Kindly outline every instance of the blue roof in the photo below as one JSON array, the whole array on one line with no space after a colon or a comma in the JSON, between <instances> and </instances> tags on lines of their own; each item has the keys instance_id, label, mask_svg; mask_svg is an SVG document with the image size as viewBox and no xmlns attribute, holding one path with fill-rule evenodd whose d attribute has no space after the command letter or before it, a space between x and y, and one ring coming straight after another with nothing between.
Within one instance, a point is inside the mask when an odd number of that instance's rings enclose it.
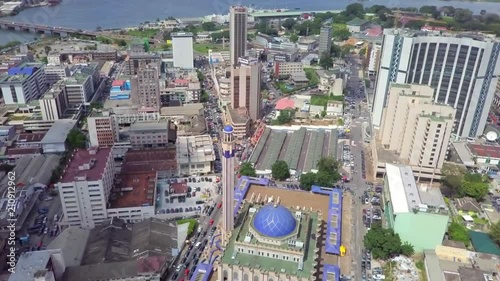
<instances>
[{"instance_id":1,"label":"blue roof","mask_svg":"<svg viewBox=\"0 0 500 281\"><path fill-rule=\"evenodd\" d=\"M20 75L32 75L37 69L37 67L31 67L25 66L27 67L13 67L9 69L8 70L8 74L9 76Z\"/></svg>"},{"instance_id":2,"label":"blue roof","mask_svg":"<svg viewBox=\"0 0 500 281\"><path fill-rule=\"evenodd\" d=\"M233 127L229 125L226 125L223 130L225 132L229 132L227 133L232 132L233 132Z\"/></svg>"},{"instance_id":3,"label":"blue roof","mask_svg":"<svg viewBox=\"0 0 500 281\"><path fill-rule=\"evenodd\" d=\"M289 235L295 230L296 226L296 221L290 210L282 206L278 205L269 204L259 209L254 218L253 225L255 229L263 235L270 237L278 238Z\"/></svg>"}]
</instances>

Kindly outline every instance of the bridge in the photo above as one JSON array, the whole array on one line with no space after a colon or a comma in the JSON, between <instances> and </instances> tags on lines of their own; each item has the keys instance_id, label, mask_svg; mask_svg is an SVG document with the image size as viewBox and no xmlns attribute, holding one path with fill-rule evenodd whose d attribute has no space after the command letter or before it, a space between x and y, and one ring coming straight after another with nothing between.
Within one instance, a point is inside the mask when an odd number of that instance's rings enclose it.
<instances>
[{"instance_id":1,"label":"bridge","mask_svg":"<svg viewBox=\"0 0 500 281\"><path fill-rule=\"evenodd\" d=\"M314 14L330 12L336 14L342 12L342 10L328 10L314 11L292 10L288 10L290 11L272 12L264 11L254 12L250 12L249 15L250 16L257 19L274 19L298 17L304 14Z\"/></svg>"},{"instance_id":2,"label":"bridge","mask_svg":"<svg viewBox=\"0 0 500 281\"><path fill-rule=\"evenodd\" d=\"M72 35L83 35L95 38L100 34L98 32L88 31L83 30L63 27L58 27L42 25L36 25L25 23L0 20L0 29L17 31L20 32L24 32L37 33L51 35L58 35L62 37L66 37Z\"/></svg>"}]
</instances>

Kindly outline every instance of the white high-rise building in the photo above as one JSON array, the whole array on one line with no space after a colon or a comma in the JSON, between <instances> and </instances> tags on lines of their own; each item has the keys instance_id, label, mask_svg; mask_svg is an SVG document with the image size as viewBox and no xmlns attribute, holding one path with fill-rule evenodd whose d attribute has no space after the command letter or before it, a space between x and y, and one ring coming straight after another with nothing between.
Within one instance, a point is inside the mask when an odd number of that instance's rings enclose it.
<instances>
[{"instance_id":1,"label":"white high-rise building","mask_svg":"<svg viewBox=\"0 0 500 281\"><path fill-rule=\"evenodd\" d=\"M189 69L194 69L193 44L193 33L181 33L174 33L170 36L172 36L173 62L174 67L178 68Z\"/></svg>"},{"instance_id":2,"label":"white high-rise building","mask_svg":"<svg viewBox=\"0 0 500 281\"><path fill-rule=\"evenodd\" d=\"M49 85L46 80L44 68L43 64L26 63L19 66L10 68L7 73L0 75L0 88L3 95L4 101L6 105L19 104L26 104L33 100L37 99L43 95L48 89Z\"/></svg>"},{"instance_id":3,"label":"white high-rise building","mask_svg":"<svg viewBox=\"0 0 500 281\"><path fill-rule=\"evenodd\" d=\"M43 96L39 101L41 111L43 120L48 121L58 120L63 118L64 112L69 104L65 86L64 81L59 81L50 88Z\"/></svg>"},{"instance_id":4,"label":"white high-rise building","mask_svg":"<svg viewBox=\"0 0 500 281\"><path fill-rule=\"evenodd\" d=\"M435 103L445 103L452 106L456 109L454 132L455 136L462 138L479 136L483 133L488 113L493 100L496 85L500 75L500 43L496 41L476 35L466 34L458 34L454 35L442 34L438 35L419 32L410 32L406 30L399 30L389 29L384 31L381 56L372 108L374 126L381 126L383 109L387 106L390 85L394 83L423 84L433 87L436 91L433 98Z\"/></svg>"},{"instance_id":5,"label":"white high-rise building","mask_svg":"<svg viewBox=\"0 0 500 281\"><path fill-rule=\"evenodd\" d=\"M64 216L64 223L71 226L78 226L87 229L93 228L107 218L107 210L106 206L113 184L115 169L114 159L110 148L91 148L87 150L83 149L76 151L56 186L59 192L59 196L62 204Z\"/></svg>"},{"instance_id":6,"label":"white high-rise building","mask_svg":"<svg viewBox=\"0 0 500 281\"><path fill-rule=\"evenodd\" d=\"M230 9L230 59L233 66L237 64L240 57L246 56L247 46L247 32L248 12L248 8L241 6L231 6Z\"/></svg>"}]
</instances>

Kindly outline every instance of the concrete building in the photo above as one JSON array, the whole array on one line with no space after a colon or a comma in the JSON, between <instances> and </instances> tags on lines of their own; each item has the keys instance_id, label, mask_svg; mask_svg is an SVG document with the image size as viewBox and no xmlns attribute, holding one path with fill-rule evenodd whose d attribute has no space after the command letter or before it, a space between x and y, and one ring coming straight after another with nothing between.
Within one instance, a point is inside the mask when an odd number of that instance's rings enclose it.
<instances>
[{"instance_id":1,"label":"concrete building","mask_svg":"<svg viewBox=\"0 0 500 281\"><path fill-rule=\"evenodd\" d=\"M222 167L222 173L223 202L222 213L223 211L222 227L223 241L227 242L235 226L235 220L234 222L235 213L234 186L235 180L234 176L235 156L235 141L233 133L233 128L229 125L224 127L221 139L222 141L222 152L223 156Z\"/></svg>"},{"instance_id":2,"label":"concrete building","mask_svg":"<svg viewBox=\"0 0 500 281\"><path fill-rule=\"evenodd\" d=\"M43 281L62 280L65 267L62 256L62 251L58 249L56 250L47 250L26 252L21 254L15 268L14 273L8 277L7 281L24 281L28 280Z\"/></svg>"},{"instance_id":3,"label":"concrete building","mask_svg":"<svg viewBox=\"0 0 500 281\"><path fill-rule=\"evenodd\" d=\"M44 153L62 153L67 151L66 142L68 136L71 131L76 127L77 122L76 120L63 119L57 120L52 125L43 138L40 142Z\"/></svg>"},{"instance_id":4,"label":"concrete building","mask_svg":"<svg viewBox=\"0 0 500 281\"><path fill-rule=\"evenodd\" d=\"M64 215L64 224L81 227L85 229L90 229L103 222L107 217L106 206L113 184L115 169L114 159L110 148L91 148L86 150L82 149L76 151L73 156L56 186L58 189Z\"/></svg>"},{"instance_id":5,"label":"concrete building","mask_svg":"<svg viewBox=\"0 0 500 281\"><path fill-rule=\"evenodd\" d=\"M434 99L435 103L447 103L456 109L454 132L457 138L476 137L482 135L493 99L500 72L500 43L479 35L463 34L450 34L434 35L426 33L403 30L385 29L380 64L378 71L372 108L373 122L376 127L381 126L383 118L382 113L387 104L390 84L395 83L423 84L428 85L436 89Z\"/></svg>"},{"instance_id":6,"label":"concrete building","mask_svg":"<svg viewBox=\"0 0 500 281\"><path fill-rule=\"evenodd\" d=\"M230 62L232 66L237 65L239 58L246 55L247 47L247 33L248 11L246 7L240 6L230 6L230 22L229 20L230 27Z\"/></svg>"},{"instance_id":7,"label":"concrete building","mask_svg":"<svg viewBox=\"0 0 500 281\"><path fill-rule=\"evenodd\" d=\"M261 68L260 63L254 61L247 64L242 62L242 58L240 58L239 66L232 68L232 102L231 100L232 107L236 109L241 108L246 108L251 119L256 120L260 119L261 115Z\"/></svg>"},{"instance_id":8,"label":"concrete building","mask_svg":"<svg viewBox=\"0 0 500 281\"><path fill-rule=\"evenodd\" d=\"M147 112L158 112L160 108L161 104L160 98L159 77L160 74L158 65L154 63L150 63L148 64L144 64L138 69L137 74L131 81L132 87L132 100L134 103L139 105L139 110Z\"/></svg>"},{"instance_id":9,"label":"concrete building","mask_svg":"<svg viewBox=\"0 0 500 281\"><path fill-rule=\"evenodd\" d=\"M327 52L329 55L331 51L332 41L332 27L330 24L329 26L325 26L321 27L320 31L319 44L318 49L320 56L324 53Z\"/></svg>"},{"instance_id":10,"label":"concrete building","mask_svg":"<svg viewBox=\"0 0 500 281\"><path fill-rule=\"evenodd\" d=\"M362 19L356 18L346 23L347 28L349 32L354 33L359 33L365 30L369 27L370 23L369 21Z\"/></svg>"},{"instance_id":11,"label":"concrete building","mask_svg":"<svg viewBox=\"0 0 500 281\"><path fill-rule=\"evenodd\" d=\"M88 130L90 143L91 147L111 147L114 143L119 141L119 128L118 123L113 116L110 116L109 112L100 112L94 111L87 119Z\"/></svg>"},{"instance_id":12,"label":"concrete building","mask_svg":"<svg viewBox=\"0 0 500 281\"><path fill-rule=\"evenodd\" d=\"M65 111L69 104L65 85L63 81L59 81L50 88L43 96L39 101L41 111L43 120L49 121L62 119Z\"/></svg>"},{"instance_id":13,"label":"concrete building","mask_svg":"<svg viewBox=\"0 0 500 281\"><path fill-rule=\"evenodd\" d=\"M412 170L409 166L386 164L386 172L384 184L384 192L383 197L384 213L388 226L393 229L401 238L402 242L407 242L413 245L416 252L432 249L441 244L448 225L449 217L448 211L442 195L439 189L426 186L422 184L418 187Z\"/></svg>"},{"instance_id":14,"label":"concrete building","mask_svg":"<svg viewBox=\"0 0 500 281\"><path fill-rule=\"evenodd\" d=\"M187 33L183 32L181 33L174 33L171 35L172 39L173 59L173 66L178 68L189 69L194 69L193 44L193 33Z\"/></svg>"},{"instance_id":15,"label":"concrete building","mask_svg":"<svg viewBox=\"0 0 500 281\"><path fill-rule=\"evenodd\" d=\"M380 43L373 43L370 48L369 56L368 61L368 74L371 75L375 75L379 69L382 47Z\"/></svg>"},{"instance_id":16,"label":"concrete building","mask_svg":"<svg viewBox=\"0 0 500 281\"><path fill-rule=\"evenodd\" d=\"M125 59L124 66L124 74L130 76L137 75L141 66L142 65L152 63L158 64L156 65L160 66L161 64L161 57L159 54L153 53L131 52L133 53L129 53L129 55L127 59Z\"/></svg>"},{"instance_id":17,"label":"concrete building","mask_svg":"<svg viewBox=\"0 0 500 281\"><path fill-rule=\"evenodd\" d=\"M99 72L99 68L97 63L91 63L87 64L76 65L70 69L70 76L64 79L68 101L70 105L89 105L97 96L96 92L100 78Z\"/></svg>"},{"instance_id":18,"label":"concrete building","mask_svg":"<svg viewBox=\"0 0 500 281\"><path fill-rule=\"evenodd\" d=\"M411 166L417 166L421 168L434 168L440 170L446 158L448 146L453 129L454 121L455 109L449 105L433 103L434 89L426 85L392 84L390 89L389 98L387 109L384 114L384 118L380 132L381 145L388 150L394 151L407 164Z\"/></svg>"},{"instance_id":19,"label":"concrete building","mask_svg":"<svg viewBox=\"0 0 500 281\"><path fill-rule=\"evenodd\" d=\"M147 148L165 147L176 142L176 132L175 125L169 121L164 122L147 122L135 123L131 124L128 132L130 138L130 142L133 147Z\"/></svg>"},{"instance_id":20,"label":"concrete building","mask_svg":"<svg viewBox=\"0 0 500 281\"><path fill-rule=\"evenodd\" d=\"M248 117L248 113L246 108L235 109L228 107L225 113L225 124L228 124L232 126L234 131L234 135L235 139L240 140L244 139L245 137L249 135L249 131L251 123L251 119Z\"/></svg>"},{"instance_id":21,"label":"concrete building","mask_svg":"<svg viewBox=\"0 0 500 281\"><path fill-rule=\"evenodd\" d=\"M4 101L6 105L17 104L26 104L33 100L37 99L45 93L50 85L46 81L44 68L42 64L36 64L24 63L19 66L10 68L6 74L0 75L0 88L3 95Z\"/></svg>"},{"instance_id":22,"label":"concrete building","mask_svg":"<svg viewBox=\"0 0 500 281\"><path fill-rule=\"evenodd\" d=\"M275 61L274 66L274 77L277 78L285 78L291 75L299 73L304 73L303 66L302 62L279 62Z\"/></svg>"},{"instance_id":23,"label":"concrete building","mask_svg":"<svg viewBox=\"0 0 500 281\"><path fill-rule=\"evenodd\" d=\"M61 80L69 76L70 76L70 71L68 66L66 65L61 65L49 64L44 67L44 68L47 84L48 82L50 86Z\"/></svg>"},{"instance_id":24,"label":"concrete building","mask_svg":"<svg viewBox=\"0 0 500 281\"><path fill-rule=\"evenodd\" d=\"M179 174L184 175L194 175L207 174L212 171L212 164L215 159L215 154L213 150L213 145L212 138L208 135L201 135L195 136L178 137L176 144L177 162L179 166Z\"/></svg>"}]
</instances>

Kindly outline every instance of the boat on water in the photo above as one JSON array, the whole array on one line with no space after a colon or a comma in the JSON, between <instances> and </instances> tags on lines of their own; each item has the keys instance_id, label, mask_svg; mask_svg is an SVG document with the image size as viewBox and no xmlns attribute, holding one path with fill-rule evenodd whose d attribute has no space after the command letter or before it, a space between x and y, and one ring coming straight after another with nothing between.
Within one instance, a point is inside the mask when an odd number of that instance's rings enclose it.
<instances>
[{"instance_id":1,"label":"boat on water","mask_svg":"<svg viewBox=\"0 0 500 281\"><path fill-rule=\"evenodd\" d=\"M47 0L48 6L55 6L61 3L62 0Z\"/></svg>"}]
</instances>

